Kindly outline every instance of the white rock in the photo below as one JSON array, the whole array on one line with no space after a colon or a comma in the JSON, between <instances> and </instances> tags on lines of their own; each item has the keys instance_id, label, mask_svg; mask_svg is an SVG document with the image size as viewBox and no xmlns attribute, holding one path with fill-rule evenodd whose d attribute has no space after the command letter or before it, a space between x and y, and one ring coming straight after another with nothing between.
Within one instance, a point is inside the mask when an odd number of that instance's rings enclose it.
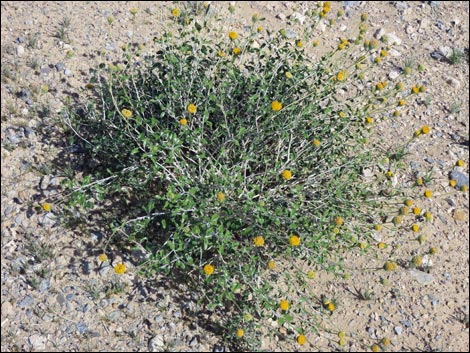
<instances>
[{"instance_id":1,"label":"white rock","mask_svg":"<svg viewBox=\"0 0 470 353\"><path fill-rule=\"evenodd\" d=\"M326 25L322 19L321 22L320 20L317 26L317 29L321 32L325 32L326 28Z\"/></svg>"},{"instance_id":2,"label":"white rock","mask_svg":"<svg viewBox=\"0 0 470 353\"><path fill-rule=\"evenodd\" d=\"M295 12L290 16L290 20L291 19L295 21L298 21L302 26L306 18L305 16L297 12Z\"/></svg>"},{"instance_id":3,"label":"white rock","mask_svg":"<svg viewBox=\"0 0 470 353\"><path fill-rule=\"evenodd\" d=\"M439 51L443 56L448 57L452 54L452 48L451 48L448 46L441 46L440 48L439 46Z\"/></svg>"},{"instance_id":4,"label":"white rock","mask_svg":"<svg viewBox=\"0 0 470 353\"><path fill-rule=\"evenodd\" d=\"M284 13L280 13L275 17L283 21L286 20L286 15Z\"/></svg>"},{"instance_id":5,"label":"white rock","mask_svg":"<svg viewBox=\"0 0 470 353\"><path fill-rule=\"evenodd\" d=\"M415 28L413 26L409 25L408 25L405 30L407 34L411 34L415 32Z\"/></svg>"},{"instance_id":6,"label":"white rock","mask_svg":"<svg viewBox=\"0 0 470 353\"><path fill-rule=\"evenodd\" d=\"M149 347L148 347L150 352L159 352L164 345L164 341L162 336L156 335L158 336L154 336L149 342Z\"/></svg>"},{"instance_id":7,"label":"white rock","mask_svg":"<svg viewBox=\"0 0 470 353\"><path fill-rule=\"evenodd\" d=\"M374 37L379 40L381 39L384 34L385 36L385 30L382 28L378 29L374 34Z\"/></svg>"},{"instance_id":8,"label":"white rock","mask_svg":"<svg viewBox=\"0 0 470 353\"><path fill-rule=\"evenodd\" d=\"M424 255L422 259L422 265L424 266L431 267L433 266L433 262L430 255ZM446 186L447 188L447 185Z\"/></svg>"},{"instance_id":9,"label":"white rock","mask_svg":"<svg viewBox=\"0 0 470 353\"><path fill-rule=\"evenodd\" d=\"M32 347L32 350L35 351L41 351L45 350L46 346L47 338L37 334L34 334L28 338L29 343Z\"/></svg>"},{"instance_id":10,"label":"white rock","mask_svg":"<svg viewBox=\"0 0 470 353\"><path fill-rule=\"evenodd\" d=\"M393 57L397 57L401 56L401 54L398 50L391 48L393 49L391 49L388 51L389 55Z\"/></svg>"},{"instance_id":11,"label":"white rock","mask_svg":"<svg viewBox=\"0 0 470 353\"><path fill-rule=\"evenodd\" d=\"M446 83L453 87L457 89L459 89L461 85L460 81L453 77L449 77L446 81Z\"/></svg>"},{"instance_id":12,"label":"white rock","mask_svg":"<svg viewBox=\"0 0 470 353\"><path fill-rule=\"evenodd\" d=\"M17 50L17 54L20 58L21 57L24 55L25 51L24 47L22 45L18 45Z\"/></svg>"},{"instance_id":13,"label":"white rock","mask_svg":"<svg viewBox=\"0 0 470 353\"><path fill-rule=\"evenodd\" d=\"M344 32L349 28L345 25L341 25L341 28L340 26L339 31Z\"/></svg>"},{"instance_id":14,"label":"white rock","mask_svg":"<svg viewBox=\"0 0 470 353\"><path fill-rule=\"evenodd\" d=\"M388 75L389 79L392 80L393 80L400 76L400 73L397 71L391 71Z\"/></svg>"},{"instance_id":15,"label":"white rock","mask_svg":"<svg viewBox=\"0 0 470 353\"><path fill-rule=\"evenodd\" d=\"M9 301L5 301L1 306L1 311L3 315L8 316L12 314L13 314L13 306Z\"/></svg>"},{"instance_id":16,"label":"white rock","mask_svg":"<svg viewBox=\"0 0 470 353\"><path fill-rule=\"evenodd\" d=\"M432 275L422 271L414 269L410 269L409 272L412 278L419 282L421 284L426 285L432 283L434 279Z\"/></svg>"},{"instance_id":17,"label":"white rock","mask_svg":"<svg viewBox=\"0 0 470 353\"><path fill-rule=\"evenodd\" d=\"M390 33L387 33L386 35L388 38L388 43L391 44L397 45L401 45L402 41L394 32Z\"/></svg>"},{"instance_id":18,"label":"white rock","mask_svg":"<svg viewBox=\"0 0 470 353\"><path fill-rule=\"evenodd\" d=\"M419 30L418 31L419 33L423 33L429 26L430 22L428 19L424 18L420 20Z\"/></svg>"}]
</instances>

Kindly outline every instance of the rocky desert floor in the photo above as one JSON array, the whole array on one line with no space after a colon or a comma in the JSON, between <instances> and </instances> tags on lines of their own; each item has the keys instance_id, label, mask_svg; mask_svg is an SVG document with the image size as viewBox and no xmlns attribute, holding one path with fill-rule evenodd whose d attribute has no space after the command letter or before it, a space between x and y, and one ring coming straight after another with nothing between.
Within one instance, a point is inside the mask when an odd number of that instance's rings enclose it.
<instances>
[{"instance_id":1,"label":"rocky desert floor","mask_svg":"<svg viewBox=\"0 0 470 353\"><path fill-rule=\"evenodd\" d=\"M221 338L210 318L192 316L195 304L185 284L170 288L163 277L151 280L138 276L133 267L140 254L125 248L113 249L113 257L102 265L98 260L102 243L109 235L102 227L91 228L86 234L72 231L60 223L54 203L63 176L51 166L62 158L71 158L76 151L62 136L61 114L67 101L81 99L85 94L91 70L99 64L100 52L104 50L111 60L119 55L121 46L131 40L149 44L167 23L173 7L194 6L193 2L117 2L1 1L1 351L228 351L229 347ZM433 218L421 231L426 238L426 243L408 242L400 249L403 258L425 253L429 247L437 247L437 254L424 256L428 271L403 268L386 276L386 282L367 269L374 260L354 252L345 254L344 264L350 271L350 279L340 279L324 270L317 271L314 288L327 290L339 300L338 310L321 325L325 328L320 335L308 335L306 344L301 346L286 338L282 328L266 321L268 334L260 339L262 349L277 351L368 351L384 337L390 338L389 351L469 351L469 194L459 188L468 184L469 146L469 4L462 1L344 1L332 3L332 10L344 9L346 14L332 32L320 26L317 34L327 50L333 41L348 34L348 27L358 22L361 12L369 15L367 36L394 35L399 41L383 73L391 80L406 62L420 63L425 67L417 78L428 90L403 116L384 127L382 133L385 140L398 140L426 124L432 129L430 135L411 144L406 159L407 175L397 175L397 182L402 183L410 175L431 175L433 198L419 198L421 208L431 211ZM227 17L222 23L226 30L246 31L255 12L264 17L263 27L275 30L286 27L296 32L303 23L288 23L294 13L300 16L316 2L233 1L234 13L228 17L228 2L207 2L214 14ZM122 279L127 291L113 295L105 294L113 275L112 265L121 261L129 265ZM347 332L346 345L338 346L337 331ZM44 212L39 206L47 201L52 204L51 212ZM132 22L131 7L137 9L135 26ZM457 188L448 185L451 178L458 180ZM368 301L359 296L368 292ZM455 166L462 159L464 166Z\"/></svg>"}]
</instances>

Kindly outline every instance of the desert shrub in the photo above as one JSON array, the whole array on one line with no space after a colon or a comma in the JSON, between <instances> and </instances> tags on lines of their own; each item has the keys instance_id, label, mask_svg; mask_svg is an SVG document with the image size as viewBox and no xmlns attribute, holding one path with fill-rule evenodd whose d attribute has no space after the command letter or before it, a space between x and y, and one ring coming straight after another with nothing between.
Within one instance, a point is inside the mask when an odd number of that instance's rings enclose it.
<instances>
[{"instance_id":1,"label":"desert shrub","mask_svg":"<svg viewBox=\"0 0 470 353\"><path fill-rule=\"evenodd\" d=\"M377 226L388 221L390 213L386 206L390 198L395 168L406 149L391 152L383 146L374 125L385 118L396 119L406 107L408 97L420 91L405 90L402 82L392 84L377 74L390 46L364 37L366 15L354 37L340 39L334 49L321 56L315 54L318 43L309 30L329 15L330 9L326 4L318 10L308 13L313 24L300 36L286 30L272 31L261 29L257 16L249 34L216 31L208 18L203 22L190 12L172 10L172 27L154 40L154 49L143 55L141 46L130 43L125 49L122 63L102 64L89 87L97 93L79 114L68 111L68 123L84 146L89 160L94 161L91 173L81 180L70 181L69 205L84 217L89 209L99 209L115 236L142 244L151 255L139 268L145 274L163 273L174 279L181 275L200 295L200 303L212 310L224 310L229 336L239 340L254 317L281 309L282 322L291 321L288 301L273 295L273 282L262 273L273 268L277 259L308 263L310 267L321 266L333 257L340 258L342 252L369 242ZM318 297L322 311L335 311L334 301ZM314 276L312 271L300 272L300 278L289 282L292 286ZM299 331L298 343L305 342L304 332Z\"/></svg>"}]
</instances>

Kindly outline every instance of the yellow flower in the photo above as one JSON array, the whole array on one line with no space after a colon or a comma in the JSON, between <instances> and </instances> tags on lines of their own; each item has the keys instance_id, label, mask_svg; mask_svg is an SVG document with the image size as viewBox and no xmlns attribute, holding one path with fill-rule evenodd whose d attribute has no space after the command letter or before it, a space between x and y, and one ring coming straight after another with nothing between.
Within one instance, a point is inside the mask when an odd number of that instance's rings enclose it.
<instances>
[{"instance_id":1,"label":"yellow flower","mask_svg":"<svg viewBox=\"0 0 470 353\"><path fill-rule=\"evenodd\" d=\"M389 346L391 343L390 339L389 339L385 337L381 340L382 345L387 346Z\"/></svg>"},{"instance_id":2,"label":"yellow flower","mask_svg":"<svg viewBox=\"0 0 470 353\"><path fill-rule=\"evenodd\" d=\"M252 21L255 22L259 20L259 14L255 13L252 15Z\"/></svg>"},{"instance_id":3,"label":"yellow flower","mask_svg":"<svg viewBox=\"0 0 470 353\"><path fill-rule=\"evenodd\" d=\"M339 345L341 346L345 346L346 342L344 338L341 338L338 342Z\"/></svg>"},{"instance_id":4,"label":"yellow flower","mask_svg":"<svg viewBox=\"0 0 470 353\"><path fill-rule=\"evenodd\" d=\"M179 17L180 13L180 10L177 8L175 8L171 10L171 12L174 18L175 17Z\"/></svg>"},{"instance_id":5,"label":"yellow flower","mask_svg":"<svg viewBox=\"0 0 470 353\"><path fill-rule=\"evenodd\" d=\"M460 189L461 191L466 192L467 192L468 188L467 185L462 185Z\"/></svg>"},{"instance_id":6,"label":"yellow flower","mask_svg":"<svg viewBox=\"0 0 470 353\"><path fill-rule=\"evenodd\" d=\"M135 15L136 14L138 10L136 8L132 8L129 10L132 15Z\"/></svg>"},{"instance_id":7,"label":"yellow flower","mask_svg":"<svg viewBox=\"0 0 470 353\"><path fill-rule=\"evenodd\" d=\"M393 172L391 171L387 171L386 174L387 177L389 178L393 177Z\"/></svg>"},{"instance_id":8,"label":"yellow flower","mask_svg":"<svg viewBox=\"0 0 470 353\"><path fill-rule=\"evenodd\" d=\"M310 279L314 279L315 276L315 272L311 270L307 272L307 277Z\"/></svg>"},{"instance_id":9,"label":"yellow flower","mask_svg":"<svg viewBox=\"0 0 470 353\"><path fill-rule=\"evenodd\" d=\"M221 57L225 57L225 55L226 55L224 51L222 51L222 50L218 52L218 56Z\"/></svg>"},{"instance_id":10,"label":"yellow flower","mask_svg":"<svg viewBox=\"0 0 470 353\"><path fill-rule=\"evenodd\" d=\"M132 117L133 114L132 111L131 111L127 109L124 109L121 111L122 115L126 118L128 118Z\"/></svg>"},{"instance_id":11,"label":"yellow flower","mask_svg":"<svg viewBox=\"0 0 470 353\"><path fill-rule=\"evenodd\" d=\"M233 50L233 54L235 55L239 55L241 53L241 49L239 47L235 47Z\"/></svg>"},{"instance_id":12,"label":"yellow flower","mask_svg":"<svg viewBox=\"0 0 470 353\"><path fill-rule=\"evenodd\" d=\"M273 111L277 111L281 110L283 106L282 107L282 103L280 103L280 102L276 100L271 103L271 107Z\"/></svg>"},{"instance_id":13,"label":"yellow flower","mask_svg":"<svg viewBox=\"0 0 470 353\"><path fill-rule=\"evenodd\" d=\"M385 57L389 54L388 53L386 50L381 50L380 52L380 56Z\"/></svg>"},{"instance_id":14,"label":"yellow flower","mask_svg":"<svg viewBox=\"0 0 470 353\"><path fill-rule=\"evenodd\" d=\"M380 56L376 56L378 57L375 57L374 62L378 64L381 63L382 59Z\"/></svg>"},{"instance_id":15,"label":"yellow flower","mask_svg":"<svg viewBox=\"0 0 470 353\"><path fill-rule=\"evenodd\" d=\"M413 224L412 227L413 232L418 232L419 230L419 225L417 224Z\"/></svg>"},{"instance_id":16,"label":"yellow flower","mask_svg":"<svg viewBox=\"0 0 470 353\"><path fill-rule=\"evenodd\" d=\"M340 339L345 338L346 334L344 331L340 331L339 333L338 331L338 336Z\"/></svg>"},{"instance_id":17,"label":"yellow flower","mask_svg":"<svg viewBox=\"0 0 470 353\"><path fill-rule=\"evenodd\" d=\"M340 118L346 118L347 114L345 112L341 111L340 111L338 115L339 115Z\"/></svg>"},{"instance_id":18,"label":"yellow flower","mask_svg":"<svg viewBox=\"0 0 470 353\"><path fill-rule=\"evenodd\" d=\"M296 42L295 42L297 47L302 48L303 46L303 42L300 40L296 40Z\"/></svg>"},{"instance_id":19,"label":"yellow flower","mask_svg":"<svg viewBox=\"0 0 470 353\"><path fill-rule=\"evenodd\" d=\"M359 245L360 249L363 250L367 247L367 243L363 242L360 242Z\"/></svg>"},{"instance_id":20,"label":"yellow flower","mask_svg":"<svg viewBox=\"0 0 470 353\"><path fill-rule=\"evenodd\" d=\"M374 352L380 352L380 348L379 345L375 344L374 343L371 347L371 350Z\"/></svg>"},{"instance_id":21,"label":"yellow flower","mask_svg":"<svg viewBox=\"0 0 470 353\"><path fill-rule=\"evenodd\" d=\"M336 76L336 79L339 81L344 81L346 77L346 72L347 71L343 70L339 72L338 72Z\"/></svg>"},{"instance_id":22,"label":"yellow flower","mask_svg":"<svg viewBox=\"0 0 470 353\"><path fill-rule=\"evenodd\" d=\"M427 220L431 220L432 218L432 216L430 212L428 211L426 211L424 215L424 216Z\"/></svg>"},{"instance_id":23,"label":"yellow flower","mask_svg":"<svg viewBox=\"0 0 470 353\"><path fill-rule=\"evenodd\" d=\"M188 112L192 114L196 113L197 109L197 106L193 104L189 104L187 107Z\"/></svg>"},{"instance_id":24,"label":"yellow flower","mask_svg":"<svg viewBox=\"0 0 470 353\"><path fill-rule=\"evenodd\" d=\"M433 194L432 195L432 191L428 190L425 190L424 195L426 198L431 198Z\"/></svg>"},{"instance_id":25,"label":"yellow flower","mask_svg":"<svg viewBox=\"0 0 470 353\"><path fill-rule=\"evenodd\" d=\"M335 227L333 230L334 235L335 234L339 234L340 230L340 229Z\"/></svg>"},{"instance_id":26,"label":"yellow flower","mask_svg":"<svg viewBox=\"0 0 470 353\"><path fill-rule=\"evenodd\" d=\"M327 304L327 307L329 311L333 312L335 309L335 304L331 302Z\"/></svg>"},{"instance_id":27,"label":"yellow flower","mask_svg":"<svg viewBox=\"0 0 470 353\"><path fill-rule=\"evenodd\" d=\"M395 271L397 268L398 267L396 263L392 261L387 261L384 265L384 270L389 271Z\"/></svg>"},{"instance_id":28,"label":"yellow flower","mask_svg":"<svg viewBox=\"0 0 470 353\"><path fill-rule=\"evenodd\" d=\"M414 255L412 259L412 263L417 266L421 266L423 261L422 260L421 256L417 255Z\"/></svg>"},{"instance_id":29,"label":"yellow flower","mask_svg":"<svg viewBox=\"0 0 470 353\"><path fill-rule=\"evenodd\" d=\"M430 130L429 126L425 125L421 128L421 132L424 134L428 134L430 131Z\"/></svg>"},{"instance_id":30,"label":"yellow flower","mask_svg":"<svg viewBox=\"0 0 470 353\"><path fill-rule=\"evenodd\" d=\"M283 299L282 301L281 299L279 306L282 309L280 310L287 311L289 308L289 303L288 301Z\"/></svg>"},{"instance_id":31,"label":"yellow flower","mask_svg":"<svg viewBox=\"0 0 470 353\"><path fill-rule=\"evenodd\" d=\"M126 266L124 264L120 263L121 264L117 264L114 268L115 273L119 275L122 275L126 270Z\"/></svg>"},{"instance_id":32,"label":"yellow flower","mask_svg":"<svg viewBox=\"0 0 470 353\"><path fill-rule=\"evenodd\" d=\"M218 192L217 196L217 200L220 202L223 202L225 199L225 194L222 192Z\"/></svg>"},{"instance_id":33,"label":"yellow flower","mask_svg":"<svg viewBox=\"0 0 470 353\"><path fill-rule=\"evenodd\" d=\"M401 112L397 110L396 109L393 113L394 118L395 117L399 117L401 114Z\"/></svg>"},{"instance_id":34,"label":"yellow flower","mask_svg":"<svg viewBox=\"0 0 470 353\"><path fill-rule=\"evenodd\" d=\"M367 13L363 13L362 15L361 13L361 21L364 22L368 19L368 15Z\"/></svg>"},{"instance_id":35,"label":"yellow flower","mask_svg":"<svg viewBox=\"0 0 470 353\"><path fill-rule=\"evenodd\" d=\"M257 26L257 32L259 33L263 31L263 27L259 26L258 28Z\"/></svg>"},{"instance_id":36,"label":"yellow flower","mask_svg":"<svg viewBox=\"0 0 470 353\"><path fill-rule=\"evenodd\" d=\"M254 243L256 247L260 247L264 246L265 242L264 243L264 238L262 236L258 236L254 238Z\"/></svg>"},{"instance_id":37,"label":"yellow flower","mask_svg":"<svg viewBox=\"0 0 470 353\"><path fill-rule=\"evenodd\" d=\"M421 130L415 130L414 133L413 137L414 136L415 137L419 137L421 134Z\"/></svg>"},{"instance_id":38,"label":"yellow flower","mask_svg":"<svg viewBox=\"0 0 470 353\"><path fill-rule=\"evenodd\" d=\"M302 345L306 343L306 336L302 334L300 334L297 338L297 340L298 344Z\"/></svg>"},{"instance_id":39,"label":"yellow flower","mask_svg":"<svg viewBox=\"0 0 470 353\"><path fill-rule=\"evenodd\" d=\"M424 182L422 177L418 177L416 181L416 184L419 185L423 185Z\"/></svg>"},{"instance_id":40,"label":"yellow flower","mask_svg":"<svg viewBox=\"0 0 470 353\"><path fill-rule=\"evenodd\" d=\"M371 117L366 117L365 121L367 125L368 124L372 124L374 123L374 119Z\"/></svg>"},{"instance_id":41,"label":"yellow flower","mask_svg":"<svg viewBox=\"0 0 470 353\"><path fill-rule=\"evenodd\" d=\"M318 139L314 139L313 142L313 144L317 147L319 147L321 143Z\"/></svg>"},{"instance_id":42,"label":"yellow flower","mask_svg":"<svg viewBox=\"0 0 470 353\"><path fill-rule=\"evenodd\" d=\"M276 264L273 260L270 260L268 263L268 268L269 270L273 270L275 268Z\"/></svg>"},{"instance_id":43,"label":"yellow flower","mask_svg":"<svg viewBox=\"0 0 470 353\"><path fill-rule=\"evenodd\" d=\"M213 266L210 264L206 264L203 269L206 275L212 275L214 272L214 266Z\"/></svg>"},{"instance_id":44,"label":"yellow flower","mask_svg":"<svg viewBox=\"0 0 470 353\"><path fill-rule=\"evenodd\" d=\"M456 163L457 166L462 167L464 166L464 161L459 159Z\"/></svg>"},{"instance_id":45,"label":"yellow flower","mask_svg":"<svg viewBox=\"0 0 470 353\"><path fill-rule=\"evenodd\" d=\"M386 244L382 242L379 242L377 246L378 246L379 249L384 249L386 246Z\"/></svg>"},{"instance_id":46,"label":"yellow flower","mask_svg":"<svg viewBox=\"0 0 470 353\"><path fill-rule=\"evenodd\" d=\"M229 33L229 38L232 40L234 40L238 38L238 36L237 32L232 31L230 32Z\"/></svg>"},{"instance_id":47,"label":"yellow flower","mask_svg":"<svg viewBox=\"0 0 470 353\"><path fill-rule=\"evenodd\" d=\"M106 254L104 253L103 253L99 255L98 258L100 262L104 262L107 261L108 258Z\"/></svg>"},{"instance_id":48,"label":"yellow flower","mask_svg":"<svg viewBox=\"0 0 470 353\"><path fill-rule=\"evenodd\" d=\"M426 86L425 85L421 85L420 87L419 85L419 92L423 93L426 92Z\"/></svg>"},{"instance_id":49,"label":"yellow flower","mask_svg":"<svg viewBox=\"0 0 470 353\"><path fill-rule=\"evenodd\" d=\"M413 211L413 214L417 216L421 214L421 209L418 207L414 207L412 211Z\"/></svg>"},{"instance_id":50,"label":"yellow flower","mask_svg":"<svg viewBox=\"0 0 470 353\"><path fill-rule=\"evenodd\" d=\"M413 203L413 200L410 199L406 199L404 202L405 205L409 207L411 207Z\"/></svg>"},{"instance_id":51,"label":"yellow flower","mask_svg":"<svg viewBox=\"0 0 470 353\"><path fill-rule=\"evenodd\" d=\"M419 93L419 87L417 86L413 86L411 90L411 92L415 94Z\"/></svg>"},{"instance_id":52,"label":"yellow flower","mask_svg":"<svg viewBox=\"0 0 470 353\"><path fill-rule=\"evenodd\" d=\"M437 254L438 250L438 249L437 247L433 247L431 248L430 248L429 252L432 256L433 255Z\"/></svg>"},{"instance_id":53,"label":"yellow flower","mask_svg":"<svg viewBox=\"0 0 470 353\"><path fill-rule=\"evenodd\" d=\"M292 73L288 71L285 73L286 78L290 79L291 78L293 77Z\"/></svg>"},{"instance_id":54,"label":"yellow flower","mask_svg":"<svg viewBox=\"0 0 470 353\"><path fill-rule=\"evenodd\" d=\"M395 225L403 223L402 222L402 217L400 216L396 216L393 218L393 222Z\"/></svg>"},{"instance_id":55,"label":"yellow flower","mask_svg":"<svg viewBox=\"0 0 470 353\"><path fill-rule=\"evenodd\" d=\"M449 182L449 184L451 187L455 187L457 185L457 181L453 179L452 178Z\"/></svg>"},{"instance_id":56,"label":"yellow flower","mask_svg":"<svg viewBox=\"0 0 470 353\"><path fill-rule=\"evenodd\" d=\"M242 338L244 335L244 330L240 328L239 328L236 333L236 335L238 338Z\"/></svg>"},{"instance_id":57,"label":"yellow flower","mask_svg":"<svg viewBox=\"0 0 470 353\"><path fill-rule=\"evenodd\" d=\"M183 118L179 120L179 123L184 126L187 125L187 119L185 118Z\"/></svg>"},{"instance_id":58,"label":"yellow flower","mask_svg":"<svg viewBox=\"0 0 470 353\"><path fill-rule=\"evenodd\" d=\"M347 45L343 43L339 43L338 46L338 50L344 50L346 46Z\"/></svg>"},{"instance_id":59,"label":"yellow flower","mask_svg":"<svg viewBox=\"0 0 470 353\"><path fill-rule=\"evenodd\" d=\"M381 82L377 84L376 87L377 90L381 90L384 89L385 85L384 87L384 84Z\"/></svg>"},{"instance_id":60,"label":"yellow flower","mask_svg":"<svg viewBox=\"0 0 470 353\"><path fill-rule=\"evenodd\" d=\"M281 176L282 174L283 179L288 180L289 180L292 178L292 174L291 171L286 169L287 170L282 171Z\"/></svg>"},{"instance_id":61,"label":"yellow flower","mask_svg":"<svg viewBox=\"0 0 470 353\"><path fill-rule=\"evenodd\" d=\"M336 225L340 226L344 224L344 219L340 216L335 217L335 221L334 219Z\"/></svg>"},{"instance_id":62,"label":"yellow flower","mask_svg":"<svg viewBox=\"0 0 470 353\"><path fill-rule=\"evenodd\" d=\"M289 239L289 241L290 245L295 247L300 245L301 241L299 237L296 235L291 235Z\"/></svg>"},{"instance_id":63,"label":"yellow flower","mask_svg":"<svg viewBox=\"0 0 470 353\"><path fill-rule=\"evenodd\" d=\"M319 40L316 39L312 42L313 46L313 47L317 47L319 44Z\"/></svg>"},{"instance_id":64,"label":"yellow flower","mask_svg":"<svg viewBox=\"0 0 470 353\"><path fill-rule=\"evenodd\" d=\"M51 205L48 203L44 203L42 206L43 210L47 212L50 212L51 210Z\"/></svg>"},{"instance_id":65,"label":"yellow flower","mask_svg":"<svg viewBox=\"0 0 470 353\"><path fill-rule=\"evenodd\" d=\"M380 224L376 224L374 227L374 228L376 231L380 231L382 229L382 225Z\"/></svg>"}]
</instances>

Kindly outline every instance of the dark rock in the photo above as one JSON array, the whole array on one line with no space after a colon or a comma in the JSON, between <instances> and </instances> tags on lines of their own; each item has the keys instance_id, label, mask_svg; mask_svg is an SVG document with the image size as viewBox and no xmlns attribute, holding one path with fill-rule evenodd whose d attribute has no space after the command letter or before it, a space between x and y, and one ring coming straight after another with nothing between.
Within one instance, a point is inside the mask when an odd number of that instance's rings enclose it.
<instances>
[{"instance_id":1,"label":"dark rock","mask_svg":"<svg viewBox=\"0 0 470 353\"><path fill-rule=\"evenodd\" d=\"M31 97L31 93L29 90L25 89L21 89L17 94L17 97L21 99L27 103L29 105L33 105L33 102Z\"/></svg>"},{"instance_id":2,"label":"dark rock","mask_svg":"<svg viewBox=\"0 0 470 353\"><path fill-rule=\"evenodd\" d=\"M60 62L56 64L55 67L58 72L64 71L65 69L65 65L62 63Z\"/></svg>"}]
</instances>

